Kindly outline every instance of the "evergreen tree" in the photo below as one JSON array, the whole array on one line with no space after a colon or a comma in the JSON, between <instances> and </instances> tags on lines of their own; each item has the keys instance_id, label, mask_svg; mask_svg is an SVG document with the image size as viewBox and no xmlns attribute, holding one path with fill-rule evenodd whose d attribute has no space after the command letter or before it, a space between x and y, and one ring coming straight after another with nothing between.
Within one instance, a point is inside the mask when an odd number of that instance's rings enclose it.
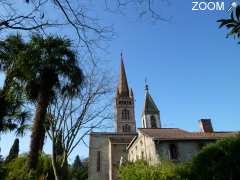
<instances>
[{"instance_id":1,"label":"evergreen tree","mask_svg":"<svg viewBox=\"0 0 240 180\"><path fill-rule=\"evenodd\" d=\"M86 164L84 165L81 161L79 156L77 155L72 166L72 179L75 180L86 180L88 176L87 175L87 168Z\"/></svg>"},{"instance_id":2,"label":"evergreen tree","mask_svg":"<svg viewBox=\"0 0 240 180\"><path fill-rule=\"evenodd\" d=\"M9 154L6 159L6 162L9 162L14 159L18 157L19 149L19 140L20 139L16 138L10 150Z\"/></svg>"}]
</instances>

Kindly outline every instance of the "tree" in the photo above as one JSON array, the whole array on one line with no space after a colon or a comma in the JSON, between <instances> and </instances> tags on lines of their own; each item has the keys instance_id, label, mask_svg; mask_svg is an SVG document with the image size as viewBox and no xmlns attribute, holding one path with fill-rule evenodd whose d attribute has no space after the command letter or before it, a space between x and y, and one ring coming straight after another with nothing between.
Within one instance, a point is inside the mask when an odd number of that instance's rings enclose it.
<instances>
[{"instance_id":1,"label":"tree","mask_svg":"<svg viewBox=\"0 0 240 180\"><path fill-rule=\"evenodd\" d=\"M234 39L237 38L239 39L240 37L240 6L237 6L235 12L234 11L231 13L231 17L228 19L223 19L216 21L220 23L220 26L219 27L221 28L225 26L226 28L230 30L227 35L227 37L228 37L232 36Z\"/></svg>"},{"instance_id":2,"label":"tree","mask_svg":"<svg viewBox=\"0 0 240 180\"><path fill-rule=\"evenodd\" d=\"M5 179L7 180L9 179L14 180L12 179L21 180L34 180L39 179L52 180L54 179L53 170L51 164L51 160L49 155L41 154L41 156L39 156L39 161L36 170L34 170L34 172L30 174L28 171L27 163L26 162L28 158L28 155L26 154L22 154L24 155L21 155L10 162L4 164L5 172L5 176L1 179Z\"/></svg>"},{"instance_id":3,"label":"tree","mask_svg":"<svg viewBox=\"0 0 240 180\"><path fill-rule=\"evenodd\" d=\"M5 162L9 162L18 157L19 149L19 140L17 137L14 141L14 142L6 159Z\"/></svg>"},{"instance_id":4,"label":"tree","mask_svg":"<svg viewBox=\"0 0 240 180\"><path fill-rule=\"evenodd\" d=\"M29 99L36 103L36 111L35 116L33 122L32 132L28 166L29 164L29 169L35 169L37 162L39 150L42 149L43 141L45 133L44 124L48 105L53 101L54 97L58 93L73 97L75 95L79 93L81 85L83 79L83 75L81 70L78 64L76 55L71 48L71 44L70 40L58 37L48 36L50 37L44 38L39 35L35 35L31 37L31 41L27 44L28 46L27 50L22 53L19 58L19 66L18 71L21 76L19 79L25 84L27 94Z\"/></svg>"},{"instance_id":5,"label":"tree","mask_svg":"<svg viewBox=\"0 0 240 180\"><path fill-rule=\"evenodd\" d=\"M88 176L87 173L87 171L88 167L81 162L79 155L77 155L72 166L72 172L71 170L72 178L74 180L86 180Z\"/></svg>"},{"instance_id":6,"label":"tree","mask_svg":"<svg viewBox=\"0 0 240 180\"><path fill-rule=\"evenodd\" d=\"M23 50L25 47L21 38L18 34L17 36L10 36L3 41L0 41L0 72L3 72L5 74L5 78L3 86L0 90L0 133L8 131L16 130L18 134L23 134L24 130L27 128L26 121L29 120L31 115L24 105L25 100L21 90L21 88L15 78L16 74L15 67L15 63L14 61L18 55L19 51Z\"/></svg>"},{"instance_id":7,"label":"tree","mask_svg":"<svg viewBox=\"0 0 240 180\"><path fill-rule=\"evenodd\" d=\"M85 143L84 139L93 129L98 128L103 128L106 122L105 121L112 119L111 107L112 105L112 92L111 81L108 72L102 72L101 68L96 64L89 63L91 65L85 65L85 79L80 93L77 97L73 98L65 96L58 94L58 95L51 104L48 109L49 118L48 119L49 129L47 132L50 139L52 143L52 164L54 171L55 175L55 179L62 179L61 174L64 170L64 166L69 156L80 143ZM60 163L57 155L58 149L58 140L61 135L62 142L61 140L61 146L63 147L59 148L64 150ZM59 133L61 134L59 137Z\"/></svg>"},{"instance_id":8,"label":"tree","mask_svg":"<svg viewBox=\"0 0 240 180\"><path fill-rule=\"evenodd\" d=\"M174 180L180 180L176 173L176 167L172 162L164 161L157 165L150 165L145 161L139 160L141 161L133 162L135 163L128 162L123 165L119 168L118 174L120 179L123 180Z\"/></svg>"},{"instance_id":9,"label":"tree","mask_svg":"<svg viewBox=\"0 0 240 180\"><path fill-rule=\"evenodd\" d=\"M45 132L44 126L47 108L57 93L72 97L79 93L81 84L83 79L83 74L78 64L76 54L71 48L71 44L70 40L58 37L49 36L46 39L39 35L33 35L30 42L26 43L21 41L24 47L23 49L16 49L14 56L7 56L6 61L11 63L5 63L7 71L10 69L13 72L12 79L16 79L21 88L19 92L24 93L29 101L36 103L36 111L33 123L31 141L29 159L29 169L34 169L37 164L38 152L42 149ZM22 39L16 37L20 41Z\"/></svg>"},{"instance_id":10,"label":"tree","mask_svg":"<svg viewBox=\"0 0 240 180\"><path fill-rule=\"evenodd\" d=\"M238 179L240 175L240 156L239 152L240 144L240 136L238 135L237 137L227 138L219 141L215 143L209 145L203 148L203 149L197 156L192 159L190 166L188 165L188 169L190 168L190 174L188 170L188 179L200 180L211 179L225 180L228 179Z\"/></svg>"}]
</instances>

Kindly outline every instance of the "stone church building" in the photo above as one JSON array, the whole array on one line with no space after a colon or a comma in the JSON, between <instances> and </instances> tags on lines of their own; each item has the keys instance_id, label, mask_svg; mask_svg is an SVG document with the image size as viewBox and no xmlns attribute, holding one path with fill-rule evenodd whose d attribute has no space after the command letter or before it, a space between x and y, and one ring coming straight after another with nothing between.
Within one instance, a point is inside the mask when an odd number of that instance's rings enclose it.
<instances>
[{"instance_id":1,"label":"stone church building","mask_svg":"<svg viewBox=\"0 0 240 180\"><path fill-rule=\"evenodd\" d=\"M88 170L89 180L117 180L117 170L122 160L127 159L130 161L135 161L139 159L144 159L153 164L157 163L163 159L171 160L175 162L179 162L191 159L193 155L197 153L203 146L209 143L225 137L232 136L238 132L215 132L212 127L210 119L201 119L199 122L201 131L197 132L190 132L177 128L165 128L161 126L160 116L160 112L153 100L146 84L145 91L145 95L144 106L141 118L142 128L136 129L136 124L134 108L134 97L133 90L128 85L127 78L123 61L123 57L121 55L121 60L119 82L116 89L115 104L115 132L91 132L89 144L89 168Z\"/></svg>"}]
</instances>

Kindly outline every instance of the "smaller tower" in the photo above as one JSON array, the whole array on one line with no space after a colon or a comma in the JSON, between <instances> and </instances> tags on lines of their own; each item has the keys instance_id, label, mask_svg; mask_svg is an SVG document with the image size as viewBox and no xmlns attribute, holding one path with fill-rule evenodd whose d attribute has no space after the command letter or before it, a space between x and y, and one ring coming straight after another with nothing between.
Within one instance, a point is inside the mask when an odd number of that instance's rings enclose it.
<instances>
[{"instance_id":1,"label":"smaller tower","mask_svg":"<svg viewBox=\"0 0 240 180\"><path fill-rule=\"evenodd\" d=\"M161 128L160 115L160 113L149 92L148 86L146 83L145 88L145 97L144 106L142 114L142 128Z\"/></svg>"}]
</instances>

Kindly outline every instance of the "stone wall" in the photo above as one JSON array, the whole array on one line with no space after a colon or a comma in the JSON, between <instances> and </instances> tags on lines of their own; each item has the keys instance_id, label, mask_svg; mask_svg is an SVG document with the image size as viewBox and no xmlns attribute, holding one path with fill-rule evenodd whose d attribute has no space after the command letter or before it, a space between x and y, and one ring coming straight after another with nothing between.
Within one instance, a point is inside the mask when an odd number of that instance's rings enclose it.
<instances>
[{"instance_id":1,"label":"stone wall","mask_svg":"<svg viewBox=\"0 0 240 180\"><path fill-rule=\"evenodd\" d=\"M138 138L136 139L132 145L128 150L128 160L133 162L139 159L143 159L153 163L154 162L157 160L156 157L155 145L151 137L146 136L139 132Z\"/></svg>"},{"instance_id":2,"label":"stone wall","mask_svg":"<svg viewBox=\"0 0 240 180\"><path fill-rule=\"evenodd\" d=\"M89 169L88 167L89 180L109 180L109 143L108 136L92 134L90 134L89 153ZM99 150L100 152L100 170L98 173L97 168L97 154Z\"/></svg>"},{"instance_id":3,"label":"stone wall","mask_svg":"<svg viewBox=\"0 0 240 180\"><path fill-rule=\"evenodd\" d=\"M127 150L126 152L126 148L136 134L128 134L106 133L102 133L98 132L100 133L92 133L90 134L89 159L89 166L88 170L89 176L89 180L117 180L117 170L119 166L120 160L122 156L126 156ZM100 152L101 157L100 158L100 171L97 171L98 152Z\"/></svg>"},{"instance_id":4,"label":"stone wall","mask_svg":"<svg viewBox=\"0 0 240 180\"><path fill-rule=\"evenodd\" d=\"M128 160L133 162L139 159L147 160L150 164L155 164L159 163L159 160L172 160L175 162L181 162L189 160L197 153L198 153L203 146L214 141L206 140L186 141L187 140L169 141L154 141L153 138L152 138L141 133L139 133L139 136L129 148L128 151ZM170 144L175 144L177 148L177 150L178 158L174 160L170 158Z\"/></svg>"},{"instance_id":5,"label":"stone wall","mask_svg":"<svg viewBox=\"0 0 240 180\"><path fill-rule=\"evenodd\" d=\"M215 141L207 140L185 140L179 140L177 141L158 141L154 144L156 144L156 152L159 158L162 159L171 160L170 155L170 147L169 149L170 144L175 144L177 148L177 150L178 158L175 160L173 161L179 162L188 161L186 160L191 160L193 156L197 154L201 149L204 146L209 143L213 142Z\"/></svg>"}]
</instances>

